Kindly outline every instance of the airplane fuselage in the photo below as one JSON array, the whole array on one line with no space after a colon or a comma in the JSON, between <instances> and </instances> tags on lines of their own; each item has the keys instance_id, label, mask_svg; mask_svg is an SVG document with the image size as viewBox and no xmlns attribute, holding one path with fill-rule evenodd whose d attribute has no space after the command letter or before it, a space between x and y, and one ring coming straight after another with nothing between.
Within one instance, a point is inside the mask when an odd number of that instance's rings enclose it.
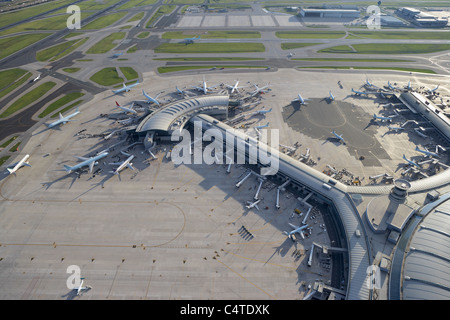
<instances>
[{"instance_id":1,"label":"airplane fuselage","mask_svg":"<svg viewBox=\"0 0 450 320\"><path fill-rule=\"evenodd\" d=\"M103 153L85 160L82 162L71 167L70 166L64 165L65 170L69 173L73 172L85 166L89 166L91 173L93 167L97 161L107 156L108 154L108 152L103 152Z\"/></svg>"}]
</instances>

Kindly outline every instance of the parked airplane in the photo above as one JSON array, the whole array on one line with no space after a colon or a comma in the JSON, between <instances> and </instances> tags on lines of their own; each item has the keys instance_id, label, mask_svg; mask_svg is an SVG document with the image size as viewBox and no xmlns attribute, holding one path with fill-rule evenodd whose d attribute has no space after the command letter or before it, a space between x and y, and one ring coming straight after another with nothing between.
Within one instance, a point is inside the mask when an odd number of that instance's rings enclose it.
<instances>
[{"instance_id":1,"label":"parked airplane","mask_svg":"<svg viewBox=\"0 0 450 320\"><path fill-rule=\"evenodd\" d=\"M205 94L207 94L209 90L212 90L218 86L218 85L213 86L209 87L208 87L204 76L203 79L201 86L202 85L201 87L195 86L193 88L204 93Z\"/></svg>"},{"instance_id":2,"label":"parked airplane","mask_svg":"<svg viewBox=\"0 0 450 320\"><path fill-rule=\"evenodd\" d=\"M234 85L230 85L226 84L224 85L229 89L231 89L230 94L231 92L231 94L235 92L235 91L239 93L239 89L241 88L245 88L247 86L238 86L239 82L239 80L236 80L236 83Z\"/></svg>"},{"instance_id":3,"label":"parked airplane","mask_svg":"<svg viewBox=\"0 0 450 320\"><path fill-rule=\"evenodd\" d=\"M308 104L305 101L311 100L309 99L303 99L301 95L299 94L301 93L299 93L297 98L296 98L291 101L297 101L301 104L304 105Z\"/></svg>"},{"instance_id":4,"label":"parked airplane","mask_svg":"<svg viewBox=\"0 0 450 320\"><path fill-rule=\"evenodd\" d=\"M64 117L60 112L59 115L59 119L54 122L50 123L51 124L46 124L48 128L51 128L57 126L61 124L64 124L71 121L76 121L74 120L70 120L70 118L71 118L80 113L80 112L77 107L74 113L71 114Z\"/></svg>"},{"instance_id":5,"label":"parked airplane","mask_svg":"<svg viewBox=\"0 0 450 320\"><path fill-rule=\"evenodd\" d=\"M38 74L38 76L32 80L34 81L32 82L38 81L40 79L41 75L42 74Z\"/></svg>"},{"instance_id":6,"label":"parked airplane","mask_svg":"<svg viewBox=\"0 0 450 320\"><path fill-rule=\"evenodd\" d=\"M357 91L352 88L352 92L356 95L358 96L361 95L367 95L371 93L372 92L367 92Z\"/></svg>"},{"instance_id":7,"label":"parked airplane","mask_svg":"<svg viewBox=\"0 0 450 320\"><path fill-rule=\"evenodd\" d=\"M122 162L108 163L111 165L118 165L119 167L114 171L110 171L110 173L112 173L116 175L120 175L120 171L121 171L126 167L131 168L129 169L135 170L133 166L132 165L131 160L136 156L132 155Z\"/></svg>"},{"instance_id":8,"label":"parked airplane","mask_svg":"<svg viewBox=\"0 0 450 320\"><path fill-rule=\"evenodd\" d=\"M80 278L81 282L79 287L77 289L77 296L82 294L82 291L87 290L92 288L89 286L83 287L84 279L85 278Z\"/></svg>"},{"instance_id":9,"label":"parked airplane","mask_svg":"<svg viewBox=\"0 0 450 320\"><path fill-rule=\"evenodd\" d=\"M429 94L434 93L437 89L438 91L439 85L438 83L437 87L436 87L433 89L428 90L428 92Z\"/></svg>"},{"instance_id":10,"label":"parked airplane","mask_svg":"<svg viewBox=\"0 0 450 320\"><path fill-rule=\"evenodd\" d=\"M198 40L202 37L198 36L197 37L185 38L184 40L187 44L194 43L195 40Z\"/></svg>"},{"instance_id":11,"label":"parked airplane","mask_svg":"<svg viewBox=\"0 0 450 320\"><path fill-rule=\"evenodd\" d=\"M257 210L259 210L259 207L257 205L261 200L262 199L258 199L258 200L252 203L251 201L247 201L247 202L246 208L248 209L252 209L250 208L256 207Z\"/></svg>"},{"instance_id":12,"label":"parked airplane","mask_svg":"<svg viewBox=\"0 0 450 320\"><path fill-rule=\"evenodd\" d=\"M301 227L293 225L293 224L289 223L289 225L295 229L290 232L288 232L284 231L285 234L289 236L290 239L292 235L296 233L299 233L303 240L304 238L303 229L307 228L309 226L307 225L301 226Z\"/></svg>"},{"instance_id":13,"label":"parked airplane","mask_svg":"<svg viewBox=\"0 0 450 320\"><path fill-rule=\"evenodd\" d=\"M117 108L119 108L125 113L130 113L137 114L137 113L133 108L134 102L133 104L130 108L124 107L120 105L117 101L115 101L116 103Z\"/></svg>"},{"instance_id":14,"label":"parked airplane","mask_svg":"<svg viewBox=\"0 0 450 320\"><path fill-rule=\"evenodd\" d=\"M31 166L27 160L28 160L30 156L27 154L18 162L14 164L12 164L7 168L7 172L8 170L9 174L13 174L16 175L16 171L22 167L23 166L27 166L31 167ZM7 174L6 172L5 174Z\"/></svg>"},{"instance_id":15,"label":"parked airplane","mask_svg":"<svg viewBox=\"0 0 450 320\"><path fill-rule=\"evenodd\" d=\"M343 139L342 135L338 135L333 129L332 133L334 136L344 144L346 144L345 140Z\"/></svg>"},{"instance_id":16,"label":"parked airplane","mask_svg":"<svg viewBox=\"0 0 450 320\"><path fill-rule=\"evenodd\" d=\"M417 146L416 146L415 150L424 154L431 157L435 157L440 158L440 155L437 155L439 154L432 152L427 151L429 150L422 150Z\"/></svg>"},{"instance_id":17,"label":"parked airplane","mask_svg":"<svg viewBox=\"0 0 450 320\"><path fill-rule=\"evenodd\" d=\"M160 105L160 103L157 99L160 95L162 93L160 93L156 96L154 98L150 96L143 90L142 91L143 95L147 98L147 101L144 101L150 104L151 103L153 103L157 105Z\"/></svg>"},{"instance_id":18,"label":"parked airplane","mask_svg":"<svg viewBox=\"0 0 450 320\"><path fill-rule=\"evenodd\" d=\"M388 85L389 89L393 90L397 89L397 88L391 85L389 81L388 80Z\"/></svg>"},{"instance_id":19,"label":"parked airplane","mask_svg":"<svg viewBox=\"0 0 450 320\"><path fill-rule=\"evenodd\" d=\"M115 53L112 58L116 58L124 54L125 53L121 52L119 53Z\"/></svg>"},{"instance_id":20,"label":"parked airplane","mask_svg":"<svg viewBox=\"0 0 450 320\"><path fill-rule=\"evenodd\" d=\"M97 161L107 156L109 152L104 152L97 155L89 158L81 157L77 157L79 160L84 161L80 163L73 166L64 165L66 172L70 173L75 171L85 166L89 166L89 172L92 173L93 168L96 163L97 165Z\"/></svg>"},{"instance_id":21,"label":"parked airplane","mask_svg":"<svg viewBox=\"0 0 450 320\"><path fill-rule=\"evenodd\" d=\"M330 101L334 101L335 100L334 96L331 91L330 89L329 94L329 99Z\"/></svg>"},{"instance_id":22,"label":"parked airplane","mask_svg":"<svg viewBox=\"0 0 450 320\"><path fill-rule=\"evenodd\" d=\"M405 85L405 89L410 90L412 90L411 82L409 81L407 85L406 87Z\"/></svg>"},{"instance_id":23,"label":"parked airplane","mask_svg":"<svg viewBox=\"0 0 450 320\"><path fill-rule=\"evenodd\" d=\"M254 84L255 89L251 94L251 96L255 96L255 95L263 93L266 93L271 90L267 88L271 85L269 84L267 84L267 85L260 88L257 84Z\"/></svg>"},{"instance_id":24,"label":"parked airplane","mask_svg":"<svg viewBox=\"0 0 450 320\"><path fill-rule=\"evenodd\" d=\"M410 165L418 167L418 168L422 169L420 165L419 165L415 162L409 159L408 160L404 154L403 155L403 159L407 161Z\"/></svg>"},{"instance_id":25,"label":"parked airplane","mask_svg":"<svg viewBox=\"0 0 450 320\"><path fill-rule=\"evenodd\" d=\"M131 90L131 88L132 88L138 85L139 83L139 82L138 80L135 84L127 85L126 86L124 82L123 85L123 87L119 89L115 90L113 90L113 93L116 94L124 92L127 92Z\"/></svg>"},{"instance_id":26,"label":"parked airplane","mask_svg":"<svg viewBox=\"0 0 450 320\"><path fill-rule=\"evenodd\" d=\"M262 125L254 127L256 129L260 129L265 128L269 126L269 121L266 125Z\"/></svg>"},{"instance_id":27,"label":"parked airplane","mask_svg":"<svg viewBox=\"0 0 450 320\"><path fill-rule=\"evenodd\" d=\"M394 127L389 125L388 128L390 130L395 130L393 131L398 132L400 130L404 130L404 128L402 127Z\"/></svg>"},{"instance_id":28,"label":"parked airplane","mask_svg":"<svg viewBox=\"0 0 450 320\"><path fill-rule=\"evenodd\" d=\"M270 110L259 110L254 112L254 114L263 114L270 113L272 110L272 108L268 109Z\"/></svg>"},{"instance_id":29,"label":"parked airplane","mask_svg":"<svg viewBox=\"0 0 450 320\"><path fill-rule=\"evenodd\" d=\"M377 120L382 120L382 122L388 121L386 122L392 122L392 118L395 117L396 117L396 115L394 116L386 117L380 116L376 116L378 115L374 114L373 117L374 120L379 119Z\"/></svg>"}]
</instances>

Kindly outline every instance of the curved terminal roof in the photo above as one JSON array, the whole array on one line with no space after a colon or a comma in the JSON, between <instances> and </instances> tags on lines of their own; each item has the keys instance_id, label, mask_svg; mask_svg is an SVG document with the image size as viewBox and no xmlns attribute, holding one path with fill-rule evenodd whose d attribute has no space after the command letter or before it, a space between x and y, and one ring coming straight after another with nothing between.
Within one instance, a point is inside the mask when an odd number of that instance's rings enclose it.
<instances>
[{"instance_id":1,"label":"curved terminal roof","mask_svg":"<svg viewBox=\"0 0 450 320\"><path fill-rule=\"evenodd\" d=\"M440 204L427 214L419 224L410 240L403 266L402 293L403 300L446 300L450 299L450 255L449 248L450 226L450 193L441 196L448 199Z\"/></svg>"},{"instance_id":2,"label":"curved terminal roof","mask_svg":"<svg viewBox=\"0 0 450 320\"><path fill-rule=\"evenodd\" d=\"M306 185L317 193L332 201L338 211L344 226L347 239L349 254L349 283L347 291L347 299L352 300L366 300L370 298L370 293L366 283L366 271L370 264L369 258L370 254L370 250L364 231L360 217L350 197L345 191L345 185L332 179L323 173L319 172L308 166L246 135L241 131L235 129L206 115L199 115L191 119L191 122L203 120L207 123L206 127L210 128L214 127L220 129L225 135L225 131L250 144L257 144L262 152L258 152L260 158L251 160L261 160L262 163L270 163L264 158L264 154L277 155L279 156L279 172L290 178L294 182L301 185ZM224 141L229 142L224 135Z\"/></svg>"},{"instance_id":3,"label":"curved terminal roof","mask_svg":"<svg viewBox=\"0 0 450 320\"><path fill-rule=\"evenodd\" d=\"M204 112L213 111L213 109L227 107L229 102L229 96L225 95L210 95L204 96L180 100L165 106L162 108L146 116L137 127L135 132L143 132L152 130L169 131L173 123L178 119L184 116L186 117L182 122L188 121L190 117L199 112Z\"/></svg>"}]
</instances>

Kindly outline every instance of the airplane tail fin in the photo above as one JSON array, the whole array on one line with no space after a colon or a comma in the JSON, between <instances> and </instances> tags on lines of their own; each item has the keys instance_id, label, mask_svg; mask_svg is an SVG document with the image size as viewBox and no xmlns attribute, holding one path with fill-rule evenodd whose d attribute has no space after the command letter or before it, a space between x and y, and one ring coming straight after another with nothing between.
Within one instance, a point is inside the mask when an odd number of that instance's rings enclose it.
<instances>
[{"instance_id":1,"label":"airplane tail fin","mask_svg":"<svg viewBox=\"0 0 450 320\"><path fill-rule=\"evenodd\" d=\"M272 108L270 108L269 111L270 113L272 110Z\"/></svg>"},{"instance_id":2,"label":"airplane tail fin","mask_svg":"<svg viewBox=\"0 0 450 320\"><path fill-rule=\"evenodd\" d=\"M69 166L68 165L64 165L65 170L68 172L70 172L72 168Z\"/></svg>"},{"instance_id":3,"label":"airplane tail fin","mask_svg":"<svg viewBox=\"0 0 450 320\"><path fill-rule=\"evenodd\" d=\"M14 174L16 173L12 170L14 169L8 168L7 169L9 173L10 174L14 173Z\"/></svg>"}]
</instances>

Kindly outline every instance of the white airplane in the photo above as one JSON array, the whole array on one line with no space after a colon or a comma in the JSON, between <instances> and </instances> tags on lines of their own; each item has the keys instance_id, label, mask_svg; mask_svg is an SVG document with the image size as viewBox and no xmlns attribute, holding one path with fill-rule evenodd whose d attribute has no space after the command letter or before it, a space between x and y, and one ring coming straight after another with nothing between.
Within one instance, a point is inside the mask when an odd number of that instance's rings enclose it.
<instances>
[{"instance_id":1,"label":"white airplane","mask_svg":"<svg viewBox=\"0 0 450 320\"><path fill-rule=\"evenodd\" d=\"M435 92L437 89L438 91L439 85L438 83L437 87L436 87L433 89L428 90L428 94L429 92L430 94Z\"/></svg>"},{"instance_id":2,"label":"white airplane","mask_svg":"<svg viewBox=\"0 0 450 320\"><path fill-rule=\"evenodd\" d=\"M418 167L418 168L422 169L420 165L419 165L415 162L409 159L408 160L404 154L403 155L403 159L407 161L410 165Z\"/></svg>"},{"instance_id":3,"label":"white airplane","mask_svg":"<svg viewBox=\"0 0 450 320\"><path fill-rule=\"evenodd\" d=\"M119 108L125 113L130 113L137 114L137 113L133 108L134 103L130 108L129 108L121 106L117 101L115 101L116 103L117 108Z\"/></svg>"},{"instance_id":4,"label":"white airplane","mask_svg":"<svg viewBox=\"0 0 450 320\"><path fill-rule=\"evenodd\" d=\"M133 87L138 85L139 83L139 82L138 80L135 84L127 85L126 86L124 82L123 85L123 87L119 89L115 90L113 90L114 95L115 94L119 93L126 92L130 91Z\"/></svg>"},{"instance_id":5,"label":"white airplane","mask_svg":"<svg viewBox=\"0 0 450 320\"><path fill-rule=\"evenodd\" d=\"M288 224L295 229L290 232L288 232L284 231L285 234L289 236L289 239L295 233L299 233L301 236L303 240L304 238L303 229L307 228L309 226L307 225L301 226L301 227L293 225L293 224L290 223Z\"/></svg>"},{"instance_id":6,"label":"white airplane","mask_svg":"<svg viewBox=\"0 0 450 320\"><path fill-rule=\"evenodd\" d=\"M236 83L233 85L231 85L225 84L228 89L231 89L230 94L231 92L231 94L235 92L235 91L239 93L239 89L242 88L246 88L246 86L238 86L239 82L239 80L236 80Z\"/></svg>"},{"instance_id":7,"label":"white airplane","mask_svg":"<svg viewBox=\"0 0 450 320\"><path fill-rule=\"evenodd\" d=\"M143 90L142 91L143 95L147 98L147 101L144 101L150 104L151 103L153 103L157 105L160 105L160 103L157 99L160 95L162 93L160 93L156 96L154 98L150 96Z\"/></svg>"},{"instance_id":8,"label":"white airplane","mask_svg":"<svg viewBox=\"0 0 450 320\"><path fill-rule=\"evenodd\" d=\"M203 77L202 86L200 87L196 86L192 87L199 91L204 92L202 93L207 94L208 92L209 91L215 89L218 85L213 86L209 87L208 87L206 82L205 77Z\"/></svg>"},{"instance_id":9,"label":"white airplane","mask_svg":"<svg viewBox=\"0 0 450 320\"><path fill-rule=\"evenodd\" d=\"M59 119L52 123L48 124L46 124L48 128L51 128L57 126L61 124L64 124L71 121L76 121L74 120L70 120L70 118L71 118L80 113L80 112L77 107L74 113L71 114L64 117L60 112L59 115Z\"/></svg>"},{"instance_id":10,"label":"white airplane","mask_svg":"<svg viewBox=\"0 0 450 320\"><path fill-rule=\"evenodd\" d=\"M102 153L96 156L88 158L82 157L75 157L84 162L82 162L73 166L64 165L64 169L69 173L73 172L83 167L84 166L89 166L89 173L92 173L93 167L98 163L97 161L107 156L109 152L102 152Z\"/></svg>"},{"instance_id":11,"label":"white airplane","mask_svg":"<svg viewBox=\"0 0 450 320\"><path fill-rule=\"evenodd\" d=\"M263 93L266 93L271 90L269 89L268 89L270 85L271 84L267 84L266 86L261 87L261 88L256 85L258 84L254 84L255 89L251 94L251 96L255 96L255 95Z\"/></svg>"},{"instance_id":12,"label":"white airplane","mask_svg":"<svg viewBox=\"0 0 450 320\"><path fill-rule=\"evenodd\" d=\"M259 110L254 112L254 114L263 114L270 113L272 110L272 108L268 109L270 110Z\"/></svg>"},{"instance_id":13,"label":"white airplane","mask_svg":"<svg viewBox=\"0 0 450 320\"><path fill-rule=\"evenodd\" d=\"M18 162L14 164L12 164L7 168L7 172L8 170L9 174L13 174L16 175L16 171L22 167L23 166L27 166L31 167L31 166L28 161L27 161L30 156L27 154ZM7 174L6 172L5 174Z\"/></svg>"},{"instance_id":14,"label":"white airplane","mask_svg":"<svg viewBox=\"0 0 450 320\"><path fill-rule=\"evenodd\" d=\"M400 130L404 130L404 128L402 127L394 127L389 125L388 128L390 130L395 130L393 131L398 132Z\"/></svg>"},{"instance_id":15,"label":"white airplane","mask_svg":"<svg viewBox=\"0 0 450 320\"><path fill-rule=\"evenodd\" d=\"M197 37L185 38L184 40L187 44L194 43L195 40L198 40L202 37L198 36Z\"/></svg>"},{"instance_id":16,"label":"white airplane","mask_svg":"<svg viewBox=\"0 0 450 320\"><path fill-rule=\"evenodd\" d=\"M357 91L352 88L352 91L354 94L359 96L360 95L367 95L371 93L369 92L367 92Z\"/></svg>"},{"instance_id":17,"label":"white airplane","mask_svg":"<svg viewBox=\"0 0 450 320\"><path fill-rule=\"evenodd\" d=\"M253 202L247 201L247 203L246 208L249 209L254 208L252 207L256 207L256 208L259 212L259 207L257 205L261 200L262 199L258 199L258 200L252 203Z\"/></svg>"},{"instance_id":18,"label":"white airplane","mask_svg":"<svg viewBox=\"0 0 450 320\"><path fill-rule=\"evenodd\" d=\"M301 105L305 105L308 103L304 102L309 100L311 99L303 99L301 95L299 94L301 93L299 93L297 98L296 98L291 101L298 101Z\"/></svg>"},{"instance_id":19,"label":"white airplane","mask_svg":"<svg viewBox=\"0 0 450 320\"><path fill-rule=\"evenodd\" d=\"M132 155L131 155L124 161L123 162L109 163L111 165L119 165L119 167L114 171L110 171L110 173L112 173L116 175L120 175L120 171L121 171L126 167L131 168L129 169L135 170L134 166L133 168L131 161L136 156Z\"/></svg>"},{"instance_id":20,"label":"white airplane","mask_svg":"<svg viewBox=\"0 0 450 320\"><path fill-rule=\"evenodd\" d=\"M431 157L435 157L440 158L440 157L441 156L436 153L425 150L421 150L417 145L415 149L415 150L424 154Z\"/></svg>"},{"instance_id":21,"label":"white airplane","mask_svg":"<svg viewBox=\"0 0 450 320\"><path fill-rule=\"evenodd\" d=\"M92 288L89 286L83 287L84 279L85 278L80 278L81 280L80 286L77 289L77 296L81 295L82 293L82 291L87 290Z\"/></svg>"},{"instance_id":22,"label":"white airplane","mask_svg":"<svg viewBox=\"0 0 450 320\"><path fill-rule=\"evenodd\" d=\"M406 87L405 85L405 89L410 90L412 90L411 82L409 81L407 85Z\"/></svg>"},{"instance_id":23,"label":"white airplane","mask_svg":"<svg viewBox=\"0 0 450 320\"><path fill-rule=\"evenodd\" d=\"M382 122L388 121L386 122L392 122L392 118L395 117L396 117L396 115L388 117L378 116L375 114L374 113L373 118L374 120L379 119L377 120L382 120Z\"/></svg>"},{"instance_id":24,"label":"white airplane","mask_svg":"<svg viewBox=\"0 0 450 320\"><path fill-rule=\"evenodd\" d=\"M388 80L388 85L389 89L393 90L397 89L397 88L391 85L389 81Z\"/></svg>"},{"instance_id":25,"label":"white airplane","mask_svg":"<svg viewBox=\"0 0 450 320\"><path fill-rule=\"evenodd\" d=\"M262 125L254 127L256 129L260 129L265 128L269 126L269 121L266 125Z\"/></svg>"},{"instance_id":26,"label":"white airplane","mask_svg":"<svg viewBox=\"0 0 450 320\"><path fill-rule=\"evenodd\" d=\"M42 74L38 74L38 76L32 80L34 81L32 82L38 81L40 79L41 75Z\"/></svg>"},{"instance_id":27,"label":"white airplane","mask_svg":"<svg viewBox=\"0 0 450 320\"><path fill-rule=\"evenodd\" d=\"M338 135L333 129L332 133L336 138L344 144L346 144L345 140L343 139L342 135Z\"/></svg>"},{"instance_id":28,"label":"white airplane","mask_svg":"<svg viewBox=\"0 0 450 320\"><path fill-rule=\"evenodd\" d=\"M187 95L185 96L190 96L190 94L185 90L181 89L176 86L176 90L178 94L183 96Z\"/></svg>"},{"instance_id":29,"label":"white airplane","mask_svg":"<svg viewBox=\"0 0 450 320\"><path fill-rule=\"evenodd\" d=\"M334 101L335 99L330 89L329 94L329 99L330 101Z\"/></svg>"}]
</instances>

